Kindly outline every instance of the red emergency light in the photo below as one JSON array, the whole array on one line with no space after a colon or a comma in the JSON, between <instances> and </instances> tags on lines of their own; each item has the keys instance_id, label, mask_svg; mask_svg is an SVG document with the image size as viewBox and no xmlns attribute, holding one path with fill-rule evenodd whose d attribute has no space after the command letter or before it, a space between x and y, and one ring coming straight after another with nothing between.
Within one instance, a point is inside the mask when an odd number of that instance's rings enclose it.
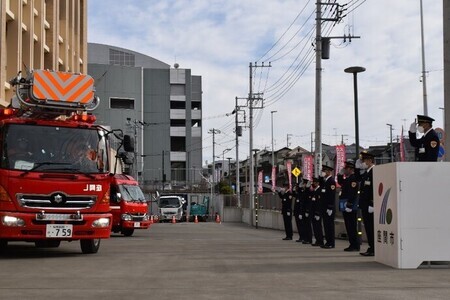
<instances>
[{"instance_id":1,"label":"red emergency light","mask_svg":"<svg viewBox=\"0 0 450 300\"><path fill-rule=\"evenodd\" d=\"M71 117L71 119L74 121L85 122L89 123L93 123L97 120L96 119L95 115L89 114L76 114Z\"/></svg>"}]
</instances>

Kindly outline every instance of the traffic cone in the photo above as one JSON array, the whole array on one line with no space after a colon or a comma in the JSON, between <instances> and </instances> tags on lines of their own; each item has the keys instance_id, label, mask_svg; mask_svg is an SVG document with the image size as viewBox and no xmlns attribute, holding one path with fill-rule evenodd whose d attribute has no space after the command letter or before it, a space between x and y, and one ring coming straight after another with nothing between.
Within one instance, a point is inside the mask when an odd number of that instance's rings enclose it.
<instances>
[{"instance_id":1,"label":"traffic cone","mask_svg":"<svg viewBox=\"0 0 450 300\"><path fill-rule=\"evenodd\" d=\"M215 222L217 223L221 223L220 216L219 214L216 214L216 217Z\"/></svg>"},{"instance_id":2,"label":"traffic cone","mask_svg":"<svg viewBox=\"0 0 450 300\"><path fill-rule=\"evenodd\" d=\"M198 220L198 216L196 215L195 214L194 223L198 223L199 221Z\"/></svg>"},{"instance_id":3,"label":"traffic cone","mask_svg":"<svg viewBox=\"0 0 450 300\"><path fill-rule=\"evenodd\" d=\"M172 224L175 224L176 222L175 216L172 216Z\"/></svg>"},{"instance_id":4,"label":"traffic cone","mask_svg":"<svg viewBox=\"0 0 450 300\"><path fill-rule=\"evenodd\" d=\"M154 219L153 215L151 215L150 220L150 224L154 224Z\"/></svg>"}]
</instances>

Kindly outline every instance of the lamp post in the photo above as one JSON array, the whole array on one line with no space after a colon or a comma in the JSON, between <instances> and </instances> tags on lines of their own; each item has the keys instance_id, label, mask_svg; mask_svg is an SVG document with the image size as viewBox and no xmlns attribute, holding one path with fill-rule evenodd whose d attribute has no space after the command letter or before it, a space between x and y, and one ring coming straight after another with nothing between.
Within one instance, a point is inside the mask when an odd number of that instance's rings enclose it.
<instances>
[{"instance_id":1,"label":"lamp post","mask_svg":"<svg viewBox=\"0 0 450 300\"><path fill-rule=\"evenodd\" d=\"M349 67L344 70L344 72L353 74L354 90L354 100L355 122L355 149L356 147L355 155L355 159L357 159L359 154L359 131L358 110L358 99L357 78L357 74L365 71L366 70L364 67L356 66L352 66L354 67Z\"/></svg>"},{"instance_id":2,"label":"lamp post","mask_svg":"<svg viewBox=\"0 0 450 300\"><path fill-rule=\"evenodd\" d=\"M225 153L231 150L232 149L228 148L224 150L223 149L222 156L222 173L224 168L223 167L225 159L224 156ZM223 174L222 175L223 177Z\"/></svg>"},{"instance_id":3,"label":"lamp post","mask_svg":"<svg viewBox=\"0 0 450 300\"><path fill-rule=\"evenodd\" d=\"M230 163L231 165L231 159L232 159L231 157L227 157L228 163L228 181L231 188L231 168Z\"/></svg>"},{"instance_id":4,"label":"lamp post","mask_svg":"<svg viewBox=\"0 0 450 300\"><path fill-rule=\"evenodd\" d=\"M393 127L392 129L392 124L385 124L390 127L390 152L391 162L395 161L392 159L394 158L393 153L393 144L392 133Z\"/></svg>"}]
</instances>

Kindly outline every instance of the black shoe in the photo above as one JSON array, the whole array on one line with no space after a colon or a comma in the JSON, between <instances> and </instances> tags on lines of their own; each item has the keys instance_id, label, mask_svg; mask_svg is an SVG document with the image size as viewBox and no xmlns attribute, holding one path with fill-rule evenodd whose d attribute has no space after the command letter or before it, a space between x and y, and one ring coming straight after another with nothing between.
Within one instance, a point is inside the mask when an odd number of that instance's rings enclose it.
<instances>
[{"instance_id":1,"label":"black shoe","mask_svg":"<svg viewBox=\"0 0 450 300\"><path fill-rule=\"evenodd\" d=\"M292 238L286 237L281 240L292 240Z\"/></svg>"},{"instance_id":2,"label":"black shoe","mask_svg":"<svg viewBox=\"0 0 450 300\"><path fill-rule=\"evenodd\" d=\"M366 251L368 252L360 253L360 255L365 256L365 257L374 256L374 252L372 252Z\"/></svg>"},{"instance_id":3,"label":"black shoe","mask_svg":"<svg viewBox=\"0 0 450 300\"><path fill-rule=\"evenodd\" d=\"M321 245L323 246L319 246L323 249L330 249L335 248L335 246L329 245Z\"/></svg>"},{"instance_id":4,"label":"black shoe","mask_svg":"<svg viewBox=\"0 0 450 300\"><path fill-rule=\"evenodd\" d=\"M307 241L302 241L302 244L311 244L311 242Z\"/></svg>"},{"instance_id":5,"label":"black shoe","mask_svg":"<svg viewBox=\"0 0 450 300\"><path fill-rule=\"evenodd\" d=\"M349 252L353 252L360 251L360 249L352 247L353 246L350 246L346 248L345 247L344 251Z\"/></svg>"},{"instance_id":6,"label":"black shoe","mask_svg":"<svg viewBox=\"0 0 450 300\"><path fill-rule=\"evenodd\" d=\"M322 247L324 245L322 244L316 243L312 243L311 246L318 247L318 246Z\"/></svg>"},{"instance_id":7,"label":"black shoe","mask_svg":"<svg viewBox=\"0 0 450 300\"><path fill-rule=\"evenodd\" d=\"M298 242L300 243L303 242L301 239L299 239L295 241Z\"/></svg>"}]
</instances>

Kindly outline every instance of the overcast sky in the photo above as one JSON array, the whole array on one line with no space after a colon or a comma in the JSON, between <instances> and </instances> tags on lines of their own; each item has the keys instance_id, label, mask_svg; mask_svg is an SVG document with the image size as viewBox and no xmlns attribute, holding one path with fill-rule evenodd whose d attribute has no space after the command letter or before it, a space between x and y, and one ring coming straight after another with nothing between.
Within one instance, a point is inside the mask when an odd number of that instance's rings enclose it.
<instances>
[{"instance_id":1,"label":"overcast sky","mask_svg":"<svg viewBox=\"0 0 450 300\"><path fill-rule=\"evenodd\" d=\"M203 89L203 160L212 161L212 139L208 129L219 129L222 133L216 136L216 155L222 156L224 149L233 148L225 157L235 157L234 140L234 116L224 115L234 109L235 97L247 97L249 90L249 62L271 64L271 68L258 68L254 70L253 92L264 92L265 108L255 113L254 148L271 150L271 111L278 111L273 114L275 150L286 146L288 133L291 147L300 146L311 149L311 132L315 132L315 64L313 54L315 12L315 0L189 0L89 0L88 5L88 41L121 47L142 53L172 65L176 62L183 68L191 69L193 75L202 75ZM339 4L348 3L347 17L333 27L331 22L323 23L323 35L337 37L349 34L362 37L345 42L341 39L331 39L330 60L322 60L322 142L333 145L339 143L343 137L346 144L355 143L353 77L343 72L348 66L363 66L367 71L358 75L360 146L389 143L390 133L387 123L393 124L394 139L400 134L402 125L408 130L416 115L423 113L422 69L419 0L340 0ZM435 128L443 126L443 80L443 52L442 1L423 0L425 43L425 57L427 76L428 114L436 119ZM240 141L240 159L246 158L249 152L248 129Z\"/></svg>"}]
</instances>

